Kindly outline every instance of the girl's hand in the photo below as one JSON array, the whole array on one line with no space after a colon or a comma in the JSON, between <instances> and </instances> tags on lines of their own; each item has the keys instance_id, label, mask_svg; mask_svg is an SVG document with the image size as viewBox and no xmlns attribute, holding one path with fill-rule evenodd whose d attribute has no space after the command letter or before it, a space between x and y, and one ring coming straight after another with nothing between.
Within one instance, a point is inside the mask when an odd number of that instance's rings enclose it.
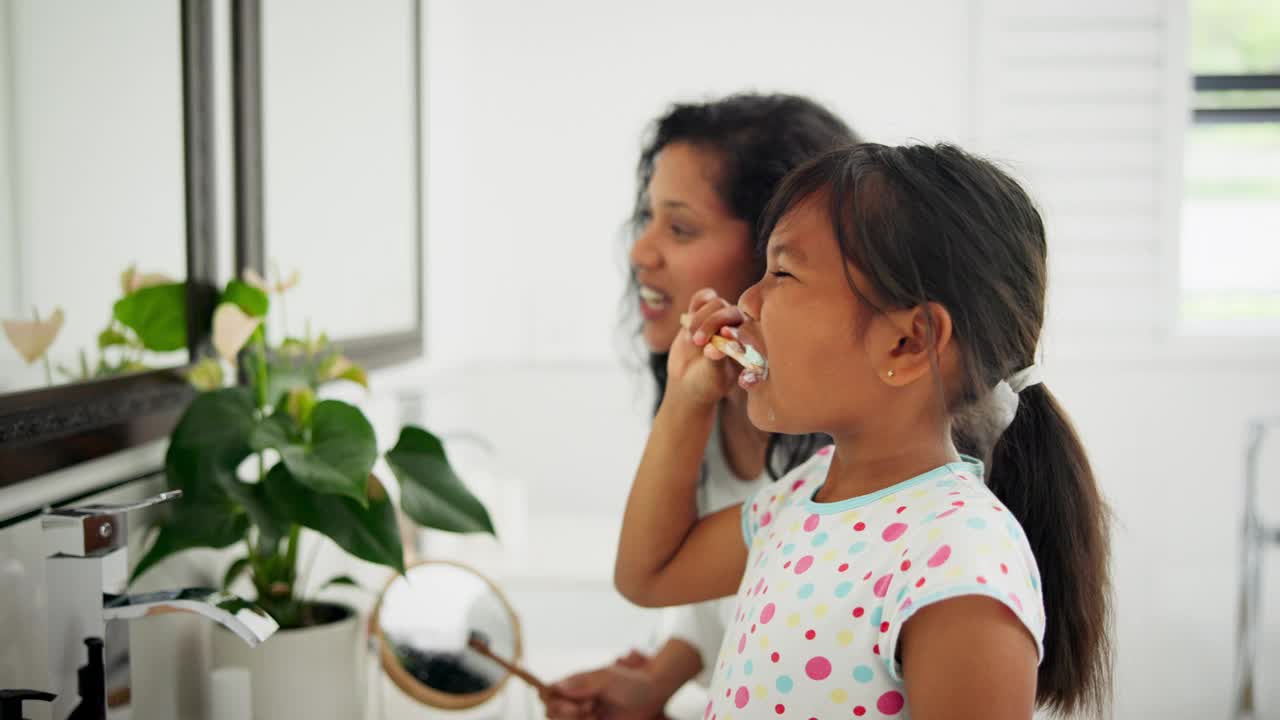
<instances>
[{"instance_id":1,"label":"girl's hand","mask_svg":"<svg viewBox=\"0 0 1280 720\"><path fill-rule=\"evenodd\" d=\"M733 389L741 369L710 343L710 338L718 333L732 338L733 328L741 324L745 318L738 308L716 294L714 290L705 289L693 294L689 308L689 329L680 331L670 349L667 366L668 375L666 397L674 397L702 406L712 406L727 395Z\"/></svg>"}]
</instances>

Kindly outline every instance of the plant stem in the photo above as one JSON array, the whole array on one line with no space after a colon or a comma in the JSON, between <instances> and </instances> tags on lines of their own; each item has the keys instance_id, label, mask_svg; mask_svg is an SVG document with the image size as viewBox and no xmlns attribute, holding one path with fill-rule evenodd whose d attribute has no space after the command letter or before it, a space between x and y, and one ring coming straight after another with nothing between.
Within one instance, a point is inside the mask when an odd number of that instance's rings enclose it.
<instances>
[{"instance_id":1,"label":"plant stem","mask_svg":"<svg viewBox=\"0 0 1280 720\"><path fill-rule=\"evenodd\" d=\"M263 410L267 405L268 378L267 349L265 338L265 331L260 331L257 338L255 357L257 362L255 383L258 406Z\"/></svg>"}]
</instances>

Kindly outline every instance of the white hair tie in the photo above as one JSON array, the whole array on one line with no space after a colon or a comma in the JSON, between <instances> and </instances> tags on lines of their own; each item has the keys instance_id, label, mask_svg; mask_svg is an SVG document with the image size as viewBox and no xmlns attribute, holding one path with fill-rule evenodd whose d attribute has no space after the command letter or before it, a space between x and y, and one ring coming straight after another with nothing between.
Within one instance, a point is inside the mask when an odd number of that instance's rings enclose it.
<instances>
[{"instance_id":1,"label":"white hair tie","mask_svg":"<svg viewBox=\"0 0 1280 720\"><path fill-rule=\"evenodd\" d=\"M1014 393L1019 393L1029 387L1043 383L1043 378L1038 364L1033 363L1029 366L1011 375L1004 381Z\"/></svg>"}]
</instances>

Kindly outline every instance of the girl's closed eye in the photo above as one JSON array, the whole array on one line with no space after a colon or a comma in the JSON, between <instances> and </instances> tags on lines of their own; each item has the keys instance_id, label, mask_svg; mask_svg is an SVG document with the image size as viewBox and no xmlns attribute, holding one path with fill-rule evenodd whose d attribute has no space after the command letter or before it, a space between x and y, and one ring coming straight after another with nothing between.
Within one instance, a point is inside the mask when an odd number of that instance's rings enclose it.
<instances>
[{"instance_id":1,"label":"girl's closed eye","mask_svg":"<svg viewBox=\"0 0 1280 720\"><path fill-rule=\"evenodd\" d=\"M787 278L793 278L795 276L785 270L779 268L774 270L770 273L774 278L780 281Z\"/></svg>"},{"instance_id":2,"label":"girl's closed eye","mask_svg":"<svg viewBox=\"0 0 1280 720\"><path fill-rule=\"evenodd\" d=\"M697 230L689 226L677 223L672 223L670 227L673 235L679 239L687 239L696 235Z\"/></svg>"}]
</instances>

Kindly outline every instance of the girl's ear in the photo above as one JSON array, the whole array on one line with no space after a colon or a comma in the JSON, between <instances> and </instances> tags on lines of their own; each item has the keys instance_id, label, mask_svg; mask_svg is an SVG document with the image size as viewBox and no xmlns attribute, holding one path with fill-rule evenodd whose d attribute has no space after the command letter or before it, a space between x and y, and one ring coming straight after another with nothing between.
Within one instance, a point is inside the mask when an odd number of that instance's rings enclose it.
<instances>
[{"instance_id":1,"label":"girl's ear","mask_svg":"<svg viewBox=\"0 0 1280 720\"><path fill-rule=\"evenodd\" d=\"M939 303L931 302L911 308L887 312L876 316L868 333L868 348L873 366L877 368L882 381L894 386L904 386L932 373L935 359L944 366L954 350L952 319L948 310Z\"/></svg>"}]
</instances>

